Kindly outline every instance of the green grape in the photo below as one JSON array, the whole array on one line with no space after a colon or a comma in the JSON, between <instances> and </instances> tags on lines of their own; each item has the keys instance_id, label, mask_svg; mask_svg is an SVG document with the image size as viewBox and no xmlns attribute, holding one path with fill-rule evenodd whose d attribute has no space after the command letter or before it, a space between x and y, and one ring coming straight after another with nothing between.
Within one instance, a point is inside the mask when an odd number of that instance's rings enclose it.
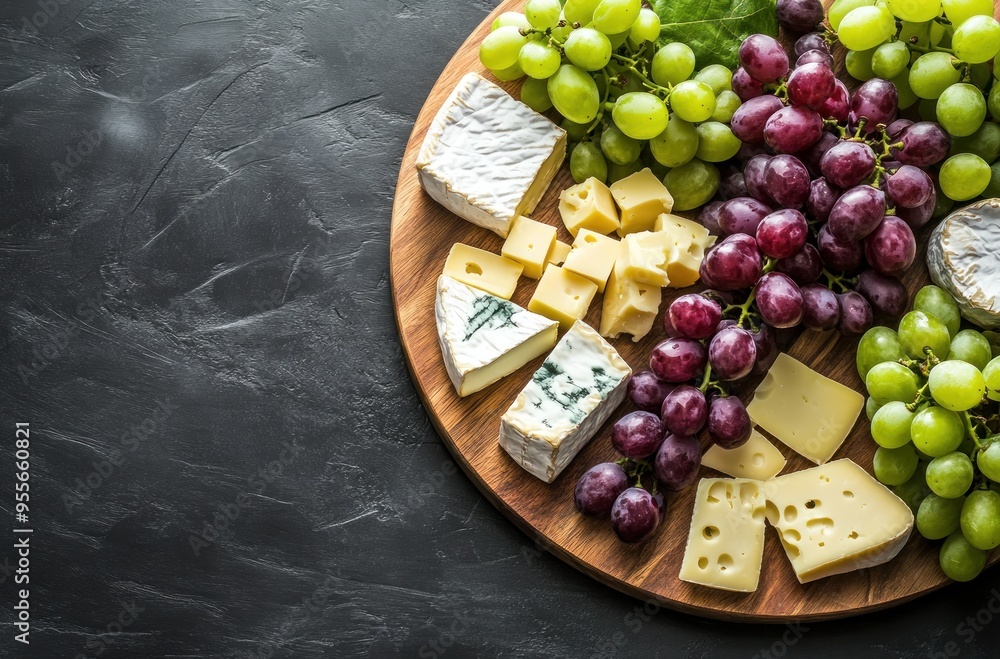
<instances>
[{"instance_id":1,"label":"green grape","mask_svg":"<svg viewBox=\"0 0 1000 659\"><path fill-rule=\"evenodd\" d=\"M916 449L928 457L936 458L955 451L961 444L965 435L965 428L961 417L956 413L937 406L931 406L918 411L914 417L910 427L912 441Z\"/></svg>"},{"instance_id":2,"label":"green grape","mask_svg":"<svg viewBox=\"0 0 1000 659\"><path fill-rule=\"evenodd\" d=\"M872 71L876 76L887 79L894 78L904 72L910 61L910 51L903 41L893 41L877 47L872 56Z\"/></svg>"},{"instance_id":3,"label":"green grape","mask_svg":"<svg viewBox=\"0 0 1000 659\"><path fill-rule=\"evenodd\" d=\"M905 68L902 73L890 80L897 89L898 99L898 106L901 110L911 108L919 99L909 86L909 72Z\"/></svg>"},{"instance_id":4,"label":"green grape","mask_svg":"<svg viewBox=\"0 0 1000 659\"><path fill-rule=\"evenodd\" d=\"M946 291L935 285L928 285L921 288L914 297L912 306L913 310L921 311L933 317L945 325L951 337L959 332L961 320L960 312L955 301Z\"/></svg>"},{"instance_id":5,"label":"green grape","mask_svg":"<svg viewBox=\"0 0 1000 659\"><path fill-rule=\"evenodd\" d=\"M547 81L533 78L527 78L521 86L520 97L521 101L537 112L543 113L554 107L548 95L547 86Z\"/></svg>"},{"instance_id":6,"label":"green grape","mask_svg":"<svg viewBox=\"0 0 1000 659\"><path fill-rule=\"evenodd\" d=\"M991 180L987 187L983 192L983 196L991 198L1000 196L1000 160L991 164Z\"/></svg>"},{"instance_id":7,"label":"green grape","mask_svg":"<svg viewBox=\"0 0 1000 659\"><path fill-rule=\"evenodd\" d=\"M865 378L865 382L868 393L877 403L884 405L892 401L900 401L908 404L915 399L919 384L917 375L912 371L901 364L894 362L883 362L870 369Z\"/></svg>"},{"instance_id":8,"label":"green grape","mask_svg":"<svg viewBox=\"0 0 1000 659\"><path fill-rule=\"evenodd\" d=\"M964 536L971 545L982 550L991 550L1000 545L1000 494L993 490L975 490L968 495L961 511L960 525Z\"/></svg>"},{"instance_id":9,"label":"green grape","mask_svg":"<svg viewBox=\"0 0 1000 659\"><path fill-rule=\"evenodd\" d=\"M553 76L548 79L547 90L556 110L565 117L577 123L587 124L596 117L599 109L600 99L596 83L588 73L571 64L563 64Z\"/></svg>"},{"instance_id":10,"label":"green grape","mask_svg":"<svg viewBox=\"0 0 1000 659\"><path fill-rule=\"evenodd\" d=\"M953 26L934 21L929 24L929 37L931 46L947 47L950 44L953 31Z\"/></svg>"},{"instance_id":11,"label":"green grape","mask_svg":"<svg viewBox=\"0 0 1000 659\"><path fill-rule=\"evenodd\" d=\"M942 545L939 554L939 562L942 570L947 577L956 581L965 582L972 580L982 572L987 560L986 552L973 547L965 538L959 530L949 535Z\"/></svg>"},{"instance_id":12,"label":"green grape","mask_svg":"<svg viewBox=\"0 0 1000 659\"><path fill-rule=\"evenodd\" d=\"M666 175L670 169L657 161L653 155L649 146L652 141L647 142L647 147L643 152L640 159L646 167L650 168L653 174L662 180ZM681 121L671 118L668 124L668 132L674 121Z\"/></svg>"},{"instance_id":13,"label":"green grape","mask_svg":"<svg viewBox=\"0 0 1000 659\"><path fill-rule=\"evenodd\" d=\"M986 188L991 180L992 172L988 163L979 156L972 154L958 154L948 158L940 168L939 180L943 193L955 201L967 201L980 195Z\"/></svg>"},{"instance_id":14,"label":"green grape","mask_svg":"<svg viewBox=\"0 0 1000 659\"><path fill-rule=\"evenodd\" d=\"M738 95L729 90L724 90L716 97L716 108L710 120L727 124L730 122L735 112L742 104Z\"/></svg>"},{"instance_id":15,"label":"green grape","mask_svg":"<svg viewBox=\"0 0 1000 659\"><path fill-rule=\"evenodd\" d=\"M729 126L715 121L708 121L698 125L696 129L699 139L699 144L696 157L706 162L723 162L735 156L743 144L733 133Z\"/></svg>"},{"instance_id":16,"label":"green grape","mask_svg":"<svg viewBox=\"0 0 1000 659\"><path fill-rule=\"evenodd\" d=\"M948 87L959 82L961 78L961 72L953 65L959 61L947 52L930 52L920 56L911 64L909 79L911 89L919 98L928 99L937 99Z\"/></svg>"},{"instance_id":17,"label":"green grape","mask_svg":"<svg viewBox=\"0 0 1000 659\"><path fill-rule=\"evenodd\" d=\"M991 115L994 120L1000 121L1000 84L994 84L990 91L988 98L988 109Z\"/></svg>"},{"instance_id":18,"label":"green grape","mask_svg":"<svg viewBox=\"0 0 1000 659\"><path fill-rule=\"evenodd\" d=\"M545 29L555 27L559 21L562 8L559 0L528 0L525 6L525 15L529 23L534 27L540 29Z\"/></svg>"},{"instance_id":19,"label":"green grape","mask_svg":"<svg viewBox=\"0 0 1000 659\"><path fill-rule=\"evenodd\" d=\"M682 119L689 122L696 123L708 120L715 111L716 98L710 86L700 81L692 80L685 80L674 86L669 98L671 109Z\"/></svg>"},{"instance_id":20,"label":"green grape","mask_svg":"<svg viewBox=\"0 0 1000 659\"><path fill-rule=\"evenodd\" d=\"M941 15L942 11L941 0L888 0L888 7L894 15L904 21L921 22L931 21Z\"/></svg>"},{"instance_id":21,"label":"green grape","mask_svg":"<svg viewBox=\"0 0 1000 659\"><path fill-rule=\"evenodd\" d=\"M495 70L491 70L491 72L499 81L514 81L525 77L525 73L516 61L513 65L504 69Z\"/></svg>"},{"instance_id":22,"label":"green grape","mask_svg":"<svg viewBox=\"0 0 1000 659\"><path fill-rule=\"evenodd\" d=\"M683 165L672 169L667 173L664 179L664 184L671 193L674 199L673 211L685 211L700 207L709 201L716 193L721 177L718 169L714 166L696 158Z\"/></svg>"},{"instance_id":23,"label":"green grape","mask_svg":"<svg viewBox=\"0 0 1000 659\"><path fill-rule=\"evenodd\" d=\"M876 5L876 0L836 0L830 7L828 13L828 19L834 31L838 31L843 18L852 10L859 7L870 7Z\"/></svg>"},{"instance_id":24,"label":"green grape","mask_svg":"<svg viewBox=\"0 0 1000 659\"><path fill-rule=\"evenodd\" d=\"M862 81L866 81L876 77L872 67L875 49L861 51L848 51L845 58L845 67L850 75L856 79Z\"/></svg>"},{"instance_id":25,"label":"green grape","mask_svg":"<svg viewBox=\"0 0 1000 659\"><path fill-rule=\"evenodd\" d=\"M960 137L971 135L979 129L985 119L987 111L986 101L981 91L973 85L966 83L959 83L951 86L942 92L938 100L936 111L938 121L950 134Z\"/></svg>"},{"instance_id":26,"label":"green grape","mask_svg":"<svg viewBox=\"0 0 1000 659\"><path fill-rule=\"evenodd\" d=\"M930 43L930 24L926 22L918 22L902 21L898 37L898 41L912 44L925 49L929 47Z\"/></svg>"},{"instance_id":27,"label":"green grape","mask_svg":"<svg viewBox=\"0 0 1000 659\"><path fill-rule=\"evenodd\" d=\"M872 49L887 41L894 35L896 30L893 15L884 7L878 6L859 7L852 10L843 18L837 31L840 42L848 49L857 51Z\"/></svg>"},{"instance_id":28,"label":"green grape","mask_svg":"<svg viewBox=\"0 0 1000 659\"><path fill-rule=\"evenodd\" d=\"M977 455L977 466L984 476L995 483L1000 483L1000 442L994 441Z\"/></svg>"},{"instance_id":29,"label":"green grape","mask_svg":"<svg viewBox=\"0 0 1000 659\"><path fill-rule=\"evenodd\" d=\"M560 68L561 58L559 51L552 47L541 42L529 41L521 49L517 62L528 77L543 80L549 78Z\"/></svg>"},{"instance_id":30,"label":"green grape","mask_svg":"<svg viewBox=\"0 0 1000 659\"><path fill-rule=\"evenodd\" d=\"M970 82L978 88L985 92L992 80L991 70L989 65L985 63L979 63L969 66L969 72Z\"/></svg>"},{"instance_id":31,"label":"green grape","mask_svg":"<svg viewBox=\"0 0 1000 659\"><path fill-rule=\"evenodd\" d=\"M531 26L524 14L517 12L504 12L492 23L492 32L504 26L513 26L519 28L530 28Z\"/></svg>"},{"instance_id":32,"label":"green grape","mask_svg":"<svg viewBox=\"0 0 1000 659\"><path fill-rule=\"evenodd\" d=\"M678 42L672 42L661 47L653 56L651 66L651 76L654 82L659 85L674 85L686 80L692 75L696 61L695 55L692 49L685 44Z\"/></svg>"},{"instance_id":33,"label":"green grape","mask_svg":"<svg viewBox=\"0 0 1000 659\"><path fill-rule=\"evenodd\" d=\"M619 165L627 165L636 161L641 153L642 145L639 141L625 135L617 126L612 124L606 127L602 133L600 140L601 149L606 159L611 163Z\"/></svg>"},{"instance_id":34,"label":"green grape","mask_svg":"<svg viewBox=\"0 0 1000 659\"><path fill-rule=\"evenodd\" d=\"M569 24L578 23L582 26L588 25L593 19L594 12L600 1L601 0L567 0L564 7L564 15Z\"/></svg>"},{"instance_id":35,"label":"green grape","mask_svg":"<svg viewBox=\"0 0 1000 659\"><path fill-rule=\"evenodd\" d=\"M705 67L696 74L693 79L700 81L708 85L716 96L725 91L732 89L732 72L727 67L717 64L713 64Z\"/></svg>"},{"instance_id":36,"label":"green grape","mask_svg":"<svg viewBox=\"0 0 1000 659\"><path fill-rule=\"evenodd\" d=\"M935 180L935 205L932 211L932 219L939 219L950 213L955 203L953 200L946 196L940 187L939 182Z\"/></svg>"},{"instance_id":37,"label":"green grape","mask_svg":"<svg viewBox=\"0 0 1000 659\"><path fill-rule=\"evenodd\" d=\"M681 119L673 112L669 117L666 129L659 135L649 141L649 150L657 162L666 167L674 168L682 166L694 158L699 146L699 136L694 125Z\"/></svg>"},{"instance_id":38,"label":"green grape","mask_svg":"<svg viewBox=\"0 0 1000 659\"><path fill-rule=\"evenodd\" d=\"M610 36L628 31L637 19L642 7L642 0L601 0L594 12L593 27Z\"/></svg>"},{"instance_id":39,"label":"green grape","mask_svg":"<svg viewBox=\"0 0 1000 659\"><path fill-rule=\"evenodd\" d=\"M588 134L589 124L576 123L564 118L560 124L561 127L567 132L567 136L571 141L578 142L583 140ZM546 90L546 96L548 93L547 88Z\"/></svg>"},{"instance_id":40,"label":"green grape","mask_svg":"<svg viewBox=\"0 0 1000 659\"><path fill-rule=\"evenodd\" d=\"M658 15L651 9L643 7L640 12L636 21L632 26L630 32L630 36L636 44L641 44L648 41L654 42L659 38L661 30L661 23Z\"/></svg>"},{"instance_id":41,"label":"green grape","mask_svg":"<svg viewBox=\"0 0 1000 659\"><path fill-rule=\"evenodd\" d=\"M871 420L871 433L874 440L880 447L888 449L897 449L911 443L911 427L915 414L907 409L906 403L898 401L890 401L878 409ZM874 398L868 399L874 402Z\"/></svg>"},{"instance_id":42,"label":"green grape","mask_svg":"<svg viewBox=\"0 0 1000 659\"><path fill-rule=\"evenodd\" d=\"M985 336L976 330L966 329L958 332L952 339L950 351L947 356L947 360L960 360L968 363L982 371L992 359L992 348Z\"/></svg>"},{"instance_id":43,"label":"green grape","mask_svg":"<svg viewBox=\"0 0 1000 659\"><path fill-rule=\"evenodd\" d=\"M1000 155L1000 125L992 121L986 121L976 132L969 136L952 139L951 156L960 153L971 153L977 155L987 162L995 162Z\"/></svg>"},{"instance_id":44,"label":"green grape","mask_svg":"<svg viewBox=\"0 0 1000 659\"><path fill-rule=\"evenodd\" d=\"M968 455L955 451L935 458L928 465L926 475L928 485L933 493L944 498L958 498L967 492L971 486L974 476L974 468Z\"/></svg>"},{"instance_id":45,"label":"green grape","mask_svg":"<svg viewBox=\"0 0 1000 659\"><path fill-rule=\"evenodd\" d=\"M573 31L567 39L564 46L564 51L570 62L578 67L587 71L595 71L604 68L611 59L612 45L607 36L597 30L590 28L580 28Z\"/></svg>"},{"instance_id":46,"label":"green grape","mask_svg":"<svg viewBox=\"0 0 1000 659\"><path fill-rule=\"evenodd\" d=\"M931 540L937 540L945 538L960 528L960 518L962 507L966 498L962 496L955 498L943 498L931 493L920 504L916 517L916 524L918 532L925 538Z\"/></svg>"},{"instance_id":47,"label":"green grape","mask_svg":"<svg viewBox=\"0 0 1000 659\"><path fill-rule=\"evenodd\" d=\"M883 406L874 401L874 399L869 396L866 400L866 405L865 407L866 415L870 422L873 420L875 415Z\"/></svg>"},{"instance_id":48,"label":"green grape","mask_svg":"<svg viewBox=\"0 0 1000 659\"><path fill-rule=\"evenodd\" d=\"M628 136L638 140L646 140L651 139L663 132L668 123L668 109L661 99L647 92L631 92L621 96L616 100L612 113L612 117L616 125Z\"/></svg>"},{"instance_id":49,"label":"green grape","mask_svg":"<svg viewBox=\"0 0 1000 659\"><path fill-rule=\"evenodd\" d=\"M928 377L929 390L935 401L941 406L952 411L961 412L977 407L982 401L985 390L985 382L981 371L975 366L967 362L956 360L946 360L933 367Z\"/></svg>"},{"instance_id":50,"label":"green grape","mask_svg":"<svg viewBox=\"0 0 1000 659\"><path fill-rule=\"evenodd\" d=\"M927 463L920 460L913 475L907 482L902 485L891 488L895 494L906 503L911 510L916 514L923 500L932 493L927 485L925 476Z\"/></svg>"},{"instance_id":51,"label":"green grape","mask_svg":"<svg viewBox=\"0 0 1000 659\"><path fill-rule=\"evenodd\" d=\"M871 368L883 362L893 362L906 357L899 342L899 338L895 331L887 327L875 326L870 329L864 334L859 342L856 354L856 363L859 375L863 381Z\"/></svg>"},{"instance_id":52,"label":"green grape","mask_svg":"<svg viewBox=\"0 0 1000 659\"><path fill-rule=\"evenodd\" d=\"M616 50L624 44L627 40L631 31L627 30L617 34L611 34L607 35L611 43L614 50Z\"/></svg>"},{"instance_id":53,"label":"green grape","mask_svg":"<svg viewBox=\"0 0 1000 659\"><path fill-rule=\"evenodd\" d=\"M996 401L1000 401L1000 357L995 357L989 362L983 370L984 379L987 387L987 397L991 400Z\"/></svg>"},{"instance_id":54,"label":"green grape","mask_svg":"<svg viewBox=\"0 0 1000 659\"><path fill-rule=\"evenodd\" d=\"M912 310L905 315L900 322L898 332L899 341L906 355L913 359L922 359L926 357L925 348L930 348L937 357L946 356L950 348L950 334L948 329L938 318L920 310Z\"/></svg>"},{"instance_id":55,"label":"green grape","mask_svg":"<svg viewBox=\"0 0 1000 659\"><path fill-rule=\"evenodd\" d=\"M570 157L570 172L575 182L580 183L592 177L604 182L607 180L608 172L607 164L599 146L593 142L582 142L572 149Z\"/></svg>"},{"instance_id":56,"label":"green grape","mask_svg":"<svg viewBox=\"0 0 1000 659\"><path fill-rule=\"evenodd\" d=\"M993 16L994 12L993 0L943 0L943 6L945 13L952 24L956 26L960 25L972 16L980 15Z\"/></svg>"},{"instance_id":57,"label":"green grape","mask_svg":"<svg viewBox=\"0 0 1000 659\"><path fill-rule=\"evenodd\" d=\"M499 28L487 35L480 44L479 54L481 63L487 68L493 71L503 70L513 66L517 63L520 50L528 41L527 37L521 34L519 27L508 25Z\"/></svg>"},{"instance_id":58,"label":"green grape","mask_svg":"<svg viewBox=\"0 0 1000 659\"><path fill-rule=\"evenodd\" d=\"M900 447L891 449L880 446L876 451L873 460L873 470L877 479L884 484L893 486L905 484L915 472L919 461L917 454L912 445L908 443Z\"/></svg>"},{"instance_id":59,"label":"green grape","mask_svg":"<svg viewBox=\"0 0 1000 659\"><path fill-rule=\"evenodd\" d=\"M952 46L956 56L967 63L975 64L989 61L1000 52L1000 24L991 16L980 16L969 18L956 27L952 40Z\"/></svg>"},{"instance_id":60,"label":"green grape","mask_svg":"<svg viewBox=\"0 0 1000 659\"><path fill-rule=\"evenodd\" d=\"M639 159L626 165L620 165L608 162L608 183L610 184L622 179L643 169L645 165Z\"/></svg>"}]
</instances>

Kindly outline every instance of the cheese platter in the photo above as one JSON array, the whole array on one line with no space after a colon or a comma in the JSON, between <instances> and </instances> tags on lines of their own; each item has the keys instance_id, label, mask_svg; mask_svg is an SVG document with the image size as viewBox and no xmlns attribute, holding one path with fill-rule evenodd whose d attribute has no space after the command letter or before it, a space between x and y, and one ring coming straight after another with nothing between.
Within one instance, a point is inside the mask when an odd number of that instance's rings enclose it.
<instances>
[{"instance_id":1,"label":"cheese platter","mask_svg":"<svg viewBox=\"0 0 1000 659\"><path fill-rule=\"evenodd\" d=\"M585 144L518 101L522 82L498 80L482 63L481 44L510 13L524 11L523 0L506 0L470 36L441 73L415 123L400 169L390 235L390 277L403 353L430 418L457 461L485 496L542 548L605 584L655 604L714 618L752 622L782 622L841 618L888 607L919 597L951 582L939 566L939 546L917 535L914 511L886 487L865 409L866 383L859 374L858 336L872 325L871 309L861 331L785 331L769 363L757 373L732 373L732 396L703 396L710 433L663 433L658 415L639 409L633 389L658 380L657 355L666 354L671 314L705 288L704 260L721 238L703 228L698 210L709 199L691 199L683 180L637 168L606 184L565 165L567 150ZM640 483L624 492L635 498L632 511L656 508L653 533L638 530L628 543L629 526L612 510L612 525L584 512L590 504L577 483L615 481L615 463ZM695 435L696 461L672 488L642 490L642 479L670 484L671 476L644 451L629 452L643 431L619 430L631 422L654 424L657 450L685 434ZM907 301L931 280L923 258L932 225L915 230L913 267L898 272ZM719 400L747 420L726 449ZM808 547L796 539L824 533L843 522L857 527L848 541L835 534ZM778 250L796 225L782 217L772 238L758 237ZM734 301L715 305L744 319ZM716 319L705 343L724 335ZM888 260L886 249L867 256L874 263ZM709 359L719 375L727 359ZM721 571L706 581L706 562ZM709 367L700 391L711 393ZM718 501L740 502L720 512ZM662 370L680 363L664 356ZM692 451L678 440L676 455ZM768 304L758 283L758 306ZM789 193L781 183L771 193Z\"/></svg>"}]
</instances>

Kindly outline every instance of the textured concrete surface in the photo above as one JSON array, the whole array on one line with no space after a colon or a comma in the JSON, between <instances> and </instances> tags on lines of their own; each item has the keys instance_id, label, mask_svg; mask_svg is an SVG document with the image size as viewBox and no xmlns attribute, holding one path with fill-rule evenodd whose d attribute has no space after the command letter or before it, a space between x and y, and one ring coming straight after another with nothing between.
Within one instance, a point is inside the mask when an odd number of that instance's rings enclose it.
<instances>
[{"instance_id":1,"label":"textured concrete surface","mask_svg":"<svg viewBox=\"0 0 1000 659\"><path fill-rule=\"evenodd\" d=\"M402 363L392 312L387 270L388 225L397 169L410 127L433 81L456 47L493 6L492 1L120 0L4 0L0 12L0 433L0 656L137 657L529 656L534 657L997 656L997 573L887 612L846 621L789 628L718 623L658 610L600 585L539 550L483 498L454 466L423 412ZM14 643L14 425L30 422L31 645Z\"/></svg>"}]
</instances>

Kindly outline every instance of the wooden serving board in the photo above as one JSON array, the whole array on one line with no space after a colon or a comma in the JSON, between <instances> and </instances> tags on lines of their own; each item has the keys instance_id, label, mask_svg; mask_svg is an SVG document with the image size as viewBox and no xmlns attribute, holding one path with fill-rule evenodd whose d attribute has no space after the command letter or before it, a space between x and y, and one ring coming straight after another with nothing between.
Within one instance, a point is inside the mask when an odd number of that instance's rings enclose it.
<instances>
[{"instance_id":1,"label":"wooden serving board","mask_svg":"<svg viewBox=\"0 0 1000 659\"><path fill-rule=\"evenodd\" d=\"M489 388L466 398L458 398L443 365L434 318L436 280L452 245L458 241L499 254L502 239L451 214L425 194L418 181L414 162L432 118L461 77L472 70L491 78L478 61L478 45L500 12L522 9L523 0L505 0L467 39L440 75L417 119L402 161L392 216L390 258L392 291L403 350L416 386L433 423L461 466L488 499L543 548L598 580L630 595L689 613L728 620L752 622L806 621L844 617L889 607L926 594L948 583L938 566L938 545L921 539L916 531L899 556L888 564L803 585L797 581L774 530L767 529L760 586L754 594L729 593L683 582L677 579L692 512L695 487L668 496L666 517L654 538L636 547L618 541L607 522L578 515L571 496L578 478L589 466L618 458L610 443L610 426L631 407L627 401L552 485L545 484L514 463L497 443L500 417L543 360L542 356ZM856 340L831 333L806 332L796 339L787 352L823 374L857 390L864 390L854 365ZM531 217L558 227L559 239L572 242L557 211L558 192L574 184L565 166ZM870 471L875 447L864 413L836 457L849 457ZM665 337L659 317L651 334L637 344L624 337L612 343L635 371L647 369L650 350ZM784 474L814 465L775 441L788 460ZM526 307L536 281L522 277L512 301ZM912 292L928 281L926 269L920 265L911 269L908 283ZM598 327L602 299L597 296L585 321ZM665 288L662 309L681 292ZM517 98L520 82L500 84ZM702 476L720 476L715 471L702 467Z\"/></svg>"}]
</instances>

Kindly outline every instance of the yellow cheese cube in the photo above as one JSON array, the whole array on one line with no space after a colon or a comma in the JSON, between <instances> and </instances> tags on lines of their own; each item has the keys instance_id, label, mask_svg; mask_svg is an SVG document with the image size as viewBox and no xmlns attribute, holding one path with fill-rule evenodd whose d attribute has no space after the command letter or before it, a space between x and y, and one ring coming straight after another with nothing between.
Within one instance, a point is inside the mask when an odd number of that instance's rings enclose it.
<instances>
[{"instance_id":1,"label":"yellow cheese cube","mask_svg":"<svg viewBox=\"0 0 1000 659\"><path fill-rule=\"evenodd\" d=\"M661 303L661 287L636 282L624 276L623 265L619 262L612 271L605 291L600 326L600 334L605 337L616 338L624 332L633 335L633 341L637 341L644 337L652 328Z\"/></svg>"},{"instance_id":2,"label":"yellow cheese cube","mask_svg":"<svg viewBox=\"0 0 1000 659\"><path fill-rule=\"evenodd\" d=\"M668 233L644 231L627 235L623 238L619 259L623 266L623 276L638 282L663 287L668 286L670 282L667 266L671 246Z\"/></svg>"},{"instance_id":3,"label":"yellow cheese cube","mask_svg":"<svg viewBox=\"0 0 1000 659\"><path fill-rule=\"evenodd\" d=\"M610 191L621 212L621 225L618 231L620 235L652 230L657 219L661 214L670 212L673 206L673 198L660 180L648 167L612 184Z\"/></svg>"},{"instance_id":4,"label":"yellow cheese cube","mask_svg":"<svg viewBox=\"0 0 1000 659\"><path fill-rule=\"evenodd\" d=\"M548 264L560 265L565 262L571 250L571 245L562 241L556 240L553 245L546 260L547 265Z\"/></svg>"},{"instance_id":5,"label":"yellow cheese cube","mask_svg":"<svg viewBox=\"0 0 1000 659\"><path fill-rule=\"evenodd\" d=\"M523 268L521 264L493 253L460 243L456 243L451 250L445 264L443 273L461 282L507 300L512 296Z\"/></svg>"},{"instance_id":6,"label":"yellow cheese cube","mask_svg":"<svg viewBox=\"0 0 1000 659\"><path fill-rule=\"evenodd\" d=\"M552 265L546 268L528 305L529 310L559 322L562 329L567 330L578 320L585 316L593 299L597 292L597 285L589 280L566 270L559 266Z\"/></svg>"},{"instance_id":7,"label":"yellow cheese cube","mask_svg":"<svg viewBox=\"0 0 1000 659\"><path fill-rule=\"evenodd\" d=\"M663 214L656 221L654 228L667 234L669 249L666 271L672 287L681 288L692 285L698 281L700 266L708 247L714 244L716 237L711 235L705 227L695 222L670 214Z\"/></svg>"},{"instance_id":8,"label":"yellow cheese cube","mask_svg":"<svg viewBox=\"0 0 1000 659\"><path fill-rule=\"evenodd\" d=\"M560 194L559 212L567 229L574 238L582 227L601 234L606 234L619 229L618 216L610 189L601 180L592 177L565 190Z\"/></svg>"},{"instance_id":9,"label":"yellow cheese cube","mask_svg":"<svg viewBox=\"0 0 1000 659\"><path fill-rule=\"evenodd\" d=\"M596 233L587 229L581 229L573 243L571 252L566 259L563 267L567 270L593 281L598 287L599 292L604 292L607 281L617 259L620 246L619 240Z\"/></svg>"},{"instance_id":10,"label":"yellow cheese cube","mask_svg":"<svg viewBox=\"0 0 1000 659\"><path fill-rule=\"evenodd\" d=\"M548 256L556 238L556 231L555 227L518 215L501 250L503 256L523 265L523 274L530 278L536 279L540 277Z\"/></svg>"}]
</instances>

